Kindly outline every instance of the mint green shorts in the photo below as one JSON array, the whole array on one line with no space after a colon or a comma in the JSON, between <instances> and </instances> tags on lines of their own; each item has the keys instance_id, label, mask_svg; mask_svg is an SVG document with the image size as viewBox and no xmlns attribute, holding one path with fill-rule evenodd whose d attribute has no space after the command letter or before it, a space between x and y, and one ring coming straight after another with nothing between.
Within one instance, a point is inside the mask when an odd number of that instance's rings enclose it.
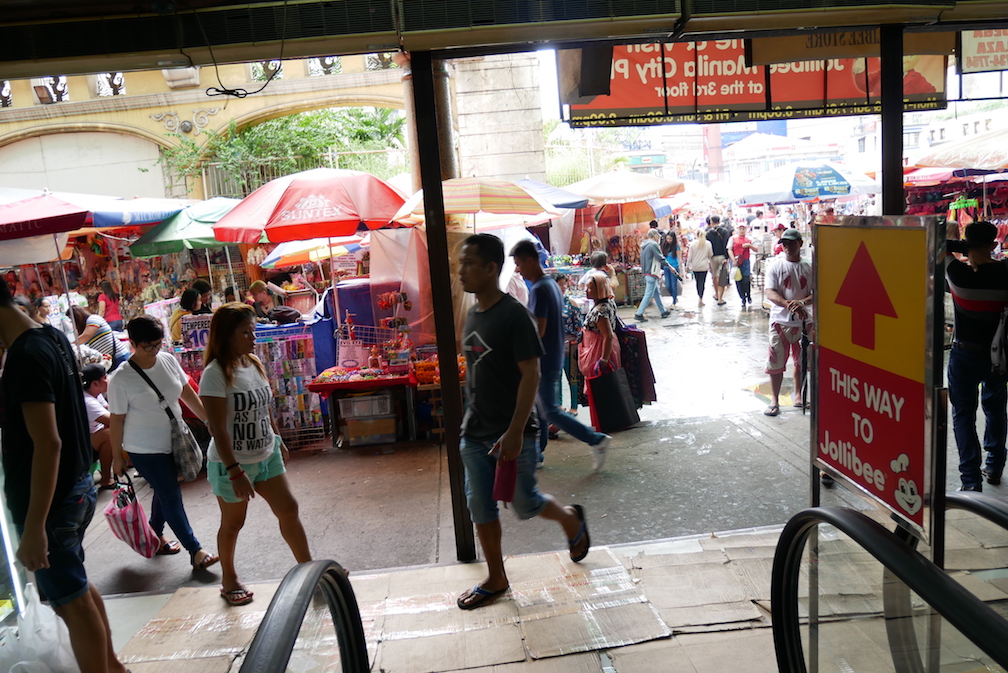
<instances>
[{"instance_id":1,"label":"mint green shorts","mask_svg":"<svg viewBox=\"0 0 1008 673\"><path fill-rule=\"evenodd\" d=\"M254 463L242 464L241 466L249 478L253 485L281 475L286 472L280 448L280 437L277 436L273 453L267 459ZM229 503L238 503L243 501L235 495L229 475L225 469L223 463L210 461L207 465L208 480L214 495Z\"/></svg>"}]
</instances>

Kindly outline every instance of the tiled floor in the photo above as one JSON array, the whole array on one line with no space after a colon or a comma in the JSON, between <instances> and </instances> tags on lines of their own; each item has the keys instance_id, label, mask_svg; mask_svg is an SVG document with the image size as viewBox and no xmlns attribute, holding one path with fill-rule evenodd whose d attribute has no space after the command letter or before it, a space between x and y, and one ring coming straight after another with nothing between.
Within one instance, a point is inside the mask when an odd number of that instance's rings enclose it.
<instances>
[{"instance_id":1,"label":"tiled floor","mask_svg":"<svg viewBox=\"0 0 1008 673\"><path fill-rule=\"evenodd\" d=\"M593 550L584 562L575 565L561 552L507 558L511 592L491 606L468 612L457 610L455 597L484 576L483 564L430 566L351 576L363 620L372 670L390 673L464 670L487 673L647 673L662 671L717 673L732 669L758 673L776 670L769 609L770 571L779 529L764 529ZM175 672L223 673L237 671L277 584L252 585L257 600L241 608L226 607L215 588L184 588L172 595L110 598L108 602L116 639L130 636L120 655L134 673ZM820 672L872 673L892 670L881 612L882 566L829 528L820 533L821 556L819 564ZM1003 605L1008 604L1008 538L970 515L950 513L949 556L955 577L982 599ZM339 671L337 647L326 608L307 615L288 671ZM948 628L943 635L942 658L956 670L965 670L984 658ZM802 579L802 615L807 614L808 574Z\"/></svg>"}]
</instances>

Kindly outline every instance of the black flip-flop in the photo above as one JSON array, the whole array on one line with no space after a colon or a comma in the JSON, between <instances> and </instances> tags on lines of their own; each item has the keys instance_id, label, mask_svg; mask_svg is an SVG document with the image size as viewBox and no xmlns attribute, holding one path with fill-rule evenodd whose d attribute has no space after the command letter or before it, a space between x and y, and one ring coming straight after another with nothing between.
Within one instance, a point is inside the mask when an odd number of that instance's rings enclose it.
<instances>
[{"instance_id":1,"label":"black flip-flop","mask_svg":"<svg viewBox=\"0 0 1008 673\"><path fill-rule=\"evenodd\" d=\"M779 405L774 404L767 408L763 413L767 416L775 417L779 415L780 411Z\"/></svg>"},{"instance_id":2,"label":"black flip-flop","mask_svg":"<svg viewBox=\"0 0 1008 673\"><path fill-rule=\"evenodd\" d=\"M580 527L575 537L568 541L570 556L571 560L575 562L579 562L587 556L590 549L591 544L583 507L574 503L572 506L575 510L580 522ZM581 543L583 537L584 538L585 546L582 553L575 555L574 548Z\"/></svg>"},{"instance_id":3,"label":"black flip-flop","mask_svg":"<svg viewBox=\"0 0 1008 673\"><path fill-rule=\"evenodd\" d=\"M508 591L509 587L495 591L491 591L484 588L477 584L473 587L471 591L461 596L457 599L457 604L460 609L465 610L471 610L487 604L493 601ZM464 599L473 596L478 597L466 603Z\"/></svg>"}]
</instances>

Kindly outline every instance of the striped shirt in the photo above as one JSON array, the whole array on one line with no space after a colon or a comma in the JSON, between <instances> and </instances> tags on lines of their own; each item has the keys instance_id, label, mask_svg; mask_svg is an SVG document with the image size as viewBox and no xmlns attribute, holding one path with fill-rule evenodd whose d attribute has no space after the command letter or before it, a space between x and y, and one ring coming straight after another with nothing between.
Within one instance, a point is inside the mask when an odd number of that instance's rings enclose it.
<instances>
[{"instance_id":1,"label":"striped shirt","mask_svg":"<svg viewBox=\"0 0 1008 673\"><path fill-rule=\"evenodd\" d=\"M93 314L87 317L86 326L97 326L97 332L88 340L87 345L102 353L115 357L113 349L115 344L112 330L108 323L100 316Z\"/></svg>"},{"instance_id":2,"label":"striped shirt","mask_svg":"<svg viewBox=\"0 0 1008 673\"><path fill-rule=\"evenodd\" d=\"M995 262L981 265L975 270L966 263L950 258L946 267L946 277L949 291L954 301L955 313L955 340L989 349L997 328L1001 312L1008 303L1008 265L1004 262Z\"/></svg>"}]
</instances>

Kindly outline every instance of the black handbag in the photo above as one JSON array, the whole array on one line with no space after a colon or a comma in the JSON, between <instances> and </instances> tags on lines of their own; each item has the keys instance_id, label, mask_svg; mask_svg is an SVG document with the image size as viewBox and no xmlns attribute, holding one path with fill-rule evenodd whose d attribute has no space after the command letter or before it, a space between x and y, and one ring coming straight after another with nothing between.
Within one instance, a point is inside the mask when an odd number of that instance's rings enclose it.
<instances>
[{"instance_id":1,"label":"black handbag","mask_svg":"<svg viewBox=\"0 0 1008 673\"><path fill-rule=\"evenodd\" d=\"M626 371L622 368L587 379L589 401L596 415L598 432L606 433L625 429L639 422L639 416L631 393Z\"/></svg>"},{"instance_id":2,"label":"black handbag","mask_svg":"<svg viewBox=\"0 0 1008 673\"><path fill-rule=\"evenodd\" d=\"M170 419L172 452L178 475L186 482L195 480L198 476L203 467L203 453L197 441L186 423L181 419L176 419L169 405L160 391L146 373L130 358L129 363L132 367L156 393L160 404Z\"/></svg>"}]
</instances>

